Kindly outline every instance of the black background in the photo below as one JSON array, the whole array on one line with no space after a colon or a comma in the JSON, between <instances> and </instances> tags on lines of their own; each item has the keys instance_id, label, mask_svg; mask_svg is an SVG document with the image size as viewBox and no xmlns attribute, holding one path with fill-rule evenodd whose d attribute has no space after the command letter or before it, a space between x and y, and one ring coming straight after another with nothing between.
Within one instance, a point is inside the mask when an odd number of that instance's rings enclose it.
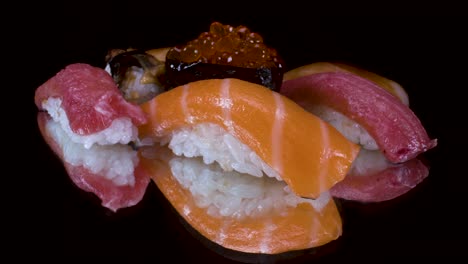
<instances>
[{"instance_id":1,"label":"black background","mask_svg":"<svg viewBox=\"0 0 468 264\"><path fill-rule=\"evenodd\" d=\"M464 18L446 15L413 15L409 12L400 15L382 14L378 8L366 15L355 15L345 8L341 13L334 13L332 7L325 12L313 7L305 10L299 6L277 7L275 12L238 6L225 12L226 6L213 11L193 9L179 2L164 6L157 3L120 2L112 4L81 3L52 5L36 4L16 16L16 20L27 24L13 31L13 45L23 50L15 55L12 77L21 83L21 106L28 114L17 125L25 125L26 140L22 148L14 148L14 162L18 162L26 154L30 163L14 163L20 171L33 171L20 174L21 183L14 196L27 197L15 209L15 215L26 223L14 230L25 235L15 235L15 243L26 253L35 252L49 259L59 257L63 260L103 257L109 261L120 260L130 263L166 263L165 258L174 263L234 263L238 260L255 262L320 263L369 259L380 260L390 257L466 256L467 237L465 212L466 154L466 100L462 95L466 87L466 48ZM212 21L217 21L235 26L242 24L261 34L267 44L277 49L285 61L287 69L318 61L340 61L354 64L400 83L408 92L412 109L418 115L432 138L438 138L440 144L425 155L431 166L429 177L412 191L392 201L375 204L340 203L344 225L342 237L320 249L273 257L236 254L204 243L190 233L154 184L150 184L143 201L136 206L113 213L100 206L98 199L74 186L68 178L60 162L52 153L39 134L36 121L37 110L33 99L35 89L67 64L82 62L104 67L104 56L110 48L156 48L176 45L197 37L200 32L207 31Z\"/></svg>"}]
</instances>

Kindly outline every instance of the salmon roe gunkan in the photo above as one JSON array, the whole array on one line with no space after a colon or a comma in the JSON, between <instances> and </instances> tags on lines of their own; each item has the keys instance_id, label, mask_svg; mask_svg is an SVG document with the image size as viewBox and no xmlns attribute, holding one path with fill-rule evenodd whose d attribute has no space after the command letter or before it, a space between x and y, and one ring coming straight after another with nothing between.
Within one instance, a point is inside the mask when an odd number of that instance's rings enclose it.
<instances>
[{"instance_id":1,"label":"salmon roe gunkan","mask_svg":"<svg viewBox=\"0 0 468 264\"><path fill-rule=\"evenodd\" d=\"M261 35L242 25L235 27L217 22L213 22L210 26L209 31L201 33L198 38L188 41L186 44L173 47L169 50L166 56L166 67L169 81L174 86L182 85L195 80L218 78L237 78L263 85L273 90L278 90L282 81L283 73L283 62L275 49L270 47L265 44Z\"/></svg>"}]
</instances>

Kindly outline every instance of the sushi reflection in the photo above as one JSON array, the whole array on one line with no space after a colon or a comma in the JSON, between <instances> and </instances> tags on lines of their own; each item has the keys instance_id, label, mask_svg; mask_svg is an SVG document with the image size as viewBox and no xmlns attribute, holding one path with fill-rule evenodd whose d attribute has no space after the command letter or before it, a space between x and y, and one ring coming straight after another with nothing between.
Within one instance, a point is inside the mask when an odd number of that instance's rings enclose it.
<instances>
[{"instance_id":1,"label":"sushi reflection","mask_svg":"<svg viewBox=\"0 0 468 264\"><path fill-rule=\"evenodd\" d=\"M234 172L225 172L216 164L207 165L199 158L191 158L176 156L166 147L154 146L141 148L141 161L144 167L148 168L153 180L164 195L182 218L195 230L206 239L219 246L237 252L261 254L276 254L319 247L340 237L342 233L342 222L337 206L329 193L324 193L317 199L306 199L295 196L287 187L285 183L269 177L260 178L250 175Z\"/></svg>"},{"instance_id":2,"label":"sushi reflection","mask_svg":"<svg viewBox=\"0 0 468 264\"><path fill-rule=\"evenodd\" d=\"M417 157L405 162L396 164L389 162L381 152L377 150L372 151L361 149L359 156L356 159L351 170L347 175L344 180L338 183L329 190L332 196L336 198L367 203L371 202L374 203L392 200L405 194L414 188L429 176L430 165L421 157Z\"/></svg>"}]
</instances>

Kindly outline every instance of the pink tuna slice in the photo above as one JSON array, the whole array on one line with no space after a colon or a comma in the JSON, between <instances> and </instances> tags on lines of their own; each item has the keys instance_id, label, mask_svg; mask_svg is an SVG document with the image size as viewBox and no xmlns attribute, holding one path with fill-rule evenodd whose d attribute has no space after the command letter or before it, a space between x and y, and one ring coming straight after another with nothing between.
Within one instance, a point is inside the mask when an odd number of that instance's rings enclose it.
<instances>
[{"instance_id":1,"label":"pink tuna slice","mask_svg":"<svg viewBox=\"0 0 468 264\"><path fill-rule=\"evenodd\" d=\"M117 86L111 76L103 69L83 63L76 63L67 66L35 90L35 103L38 108L42 110L42 102L52 97L62 99L62 107L65 111L69 120L71 129L75 133L83 136L95 133L105 129L110 126L115 119L123 117L129 117L136 126L146 123L146 117L141 108L126 101L121 94Z\"/></svg>"},{"instance_id":2,"label":"pink tuna slice","mask_svg":"<svg viewBox=\"0 0 468 264\"><path fill-rule=\"evenodd\" d=\"M119 209L135 205L141 201L145 193L150 180L149 174L139 165L135 168L134 174L135 178L135 184L132 186L117 186L110 180L100 175L92 173L82 166L73 166L67 162L63 162L66 170L71 180L82 190L93 193L101 199L101 205L115 212ZM51 118L44 112L38 114L38 123L40 131L46 142L57 156L63 161L63 154L62 150L47 131L45 127L46 127L47 122L51 122Z\"/></svg>"},{"instance_id":3,"label":"pink tuna slice","mask_svg":"<svg viewBox=\"0 0 468 264\"><path fill-rule=\"evenodd\" d=\"M431 140L421 122L412 110L390 93L369 80L354 74L345 72L325 72L312 74L283 82L280 92L302 106L313 104L320 104L328 106L345 115L366 129L376 142L379 148L390 162L396 163L405 162L438 145L436 139Z\"/></svg>"},{"instance_id":4,"label":"pink tuna slice","mask_svg":"<svg viewBox=\"0 0 468 264\"><path fill-rule=\"evenodd\" d=\"M330 189L330 194L334 197L349 200L363 202L379 202L391 200L400 196L406 193L415 187L425 179L429 174L429 167L423 163L420 159L415 158L403 163L392 165L380 171L362 175L359 175L352 172L345 177L345 179L339 182Z\"/></svg>"}]
</instances>

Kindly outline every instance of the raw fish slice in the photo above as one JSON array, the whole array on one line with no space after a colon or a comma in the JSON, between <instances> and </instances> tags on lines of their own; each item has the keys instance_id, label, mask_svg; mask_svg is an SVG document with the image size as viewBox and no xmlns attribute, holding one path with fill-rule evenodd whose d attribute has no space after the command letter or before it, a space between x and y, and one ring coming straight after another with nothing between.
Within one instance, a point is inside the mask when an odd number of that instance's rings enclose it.
<instances>
[{"instance_id":1,"label":"raw fish slice","mask_svg":"<svg viewBox=\"0 0 468 264\"><path fill-rule=\"evenodd\" d=\"M149 159L142 157L141 164L150 171L152 179L175 209L195 230L208 239L226 248L247 253L256 253L273 254L316 247L323 245L338 238L342 233L342 222L339 212L333 199L329 197L323 207L318 210L308 203L303 203L295 207L291 207L281 213L271 213L258 217L238 219L227 217L216 217L209 214L206 209L198 207L195 203L190 191L183 188L173 176L169 167L165 161L156 159Z\"/></svg>"},{"instance_id":2,"label":"raw fish slice","mask_svg":"<svg viewBox=\"0 0 468 264\"><path fill-rule=\"evenodd\" d=\"M390 200L398 197L406 193L415 187L425 179L429 174L429 167L418 158L415 158L405 162L397 164L392 164L388 163L381 168L376 169L375 160L360 161L363 162L372 162L372 164L366 164L368 168L360 169L353 168L344 180L332 187L330 191L331 195L337 198L362 202L380 202ZM375 151L371 155L382 155Z\"/></svg>"},{"instance_id":3,"label":"raw fish slice","mask_svg":"<svg viewBox=\"0 0 468 264\"><path fill-rule=\"evenodd\" d=\"M308 112L287 98L262 86L237 79L212 79L194 82L176 88L157 96L150 101L141 105L143 110L148 114L148 124L139 127L140 136L142 140L151 139L155 141L160 141L169 136L175 131L202 123L213 123L223 128L241 142L246 145L266 163L277 172L280 176L298 196L312 198L316 198L335 184L344 178L359 151L359 147L348 140L334 128L314 115Z\"/></svg>"},{"instance_id":4,"label":"raw fish slice","mask_svg":"<svg viewBox=\"0 0 468 264\"><path fill-rule=\"evenodd\" d=\"M70 178L78 187L85 191L94 193L98 197L100 198L103 206L113 211L117 211L118 209L132 206L138 203L143 197L150 179L147 173L143 170L141 166L136 166L134 173L135 181L133 185L123 185L119 186L115 184L110 180L101 175L95 174L82 166L74 166L64 161L62 148L53 139L46 127L47 122L53 122L49 116L45 113L38 113L38 124L42 135L46 142L57 156L61 159Z\"/></svg>"},{"instance_id":5,"label":"raw fish slice","mask_svg":"<svg viewBox=\"0 0 468 264\"><path fill-rule=\"evenodd\" d=\"M305 107L309 104L322 104L330 107L342 113L363 127L375 140L379 148L390 161L396 163L404 162L413 158L437 145L437 141L430 139L419 119L410 108L390 93L369 80L352 73L344 72L325 72L308 75L283 82L281 93L301 105Z\"/></svg>"},{"instance_id":6,"label":"raw fish slice","mask_svg":"<svg viewBox=\"0 0 468 264\"><path fill-rule=\"evenodd\" d=\"M329 62L316 62L296 68L289 71L284 74L283 81L289 80L308 75L313 74L324 72L349 72L370 80L391 93L395 96L399 98L405 105L409 105L409 100L408 96L406 92L401 85L391 80L372 72L350 65L342 63L336 62L333 63Z\"/></svg>"},{"instance_id":7,"label":"raw fish slice","mask_svg":"<svg viewBox=\"0 0 468 264\"><path fill-rule=\"evenodd\" d=\"M112 78L105 70L97 67L82 63L76 63L67 66L53 77L36 89L35 98L36 105L39 109L44 110L43 103L50 98L59 98L61 101L61 106L64 110L67 116L71 130L75 133L82 136L99 132L109 127L115 119L126 117L129 118L135 126L145 123L146 119L141 109L137 106L125 101Z\"/></svg>"}]
</instances>

